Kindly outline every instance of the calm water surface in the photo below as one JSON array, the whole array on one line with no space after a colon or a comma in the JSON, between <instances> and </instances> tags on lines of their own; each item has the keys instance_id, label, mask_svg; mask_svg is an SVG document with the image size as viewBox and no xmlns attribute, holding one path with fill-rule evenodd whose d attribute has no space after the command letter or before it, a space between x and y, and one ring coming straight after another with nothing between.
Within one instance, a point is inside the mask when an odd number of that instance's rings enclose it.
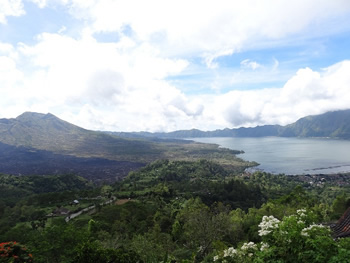
<instances>
[{"instance_id":1,"label":"calm water surface","mask_svg":"<svg viewBox=\"0 0 350 263\"><path fill-rule=\"evenodd\" d=\"M350 141L345 140L298 138L265 137L259 138L226 138L217 137L215 138L191 138L191 140L207 143L214 143L226 148L238 150L242 150L246 153L237 156L243 159L260 163L257 169L273 173L296 174L321 174L344 172L350 172Z\"/></svg>"}]
</instances>

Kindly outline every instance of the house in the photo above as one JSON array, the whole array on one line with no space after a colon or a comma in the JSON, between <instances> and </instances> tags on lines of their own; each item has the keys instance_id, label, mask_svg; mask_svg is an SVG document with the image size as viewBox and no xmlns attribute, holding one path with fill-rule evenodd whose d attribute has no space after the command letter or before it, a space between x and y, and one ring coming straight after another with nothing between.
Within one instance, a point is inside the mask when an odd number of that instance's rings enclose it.
<instances>
[{"instance_id":1,"label":"house","mask_svg":"<svg viewBox=\"0 0 350 263\"><path fill-rule=\"evenodd\" d=\"M71 211L69 209L62 207L60 208L56 208L53 212L46 216L49 216L47 217L54 216L65 216L69 215Z\"/></svg>"},{"instance_id":2,"label":"house","mask_svg":"<svg viewBox=\"0 0 350 263\"><path fill-rule=\"evenodd\" d=\"M333 237L337 239L338 238L350 237L350 206L344 213L340 219L339 219L335 225L331 226L331 228L333 232Z\"/></svg>"},{"instance_id":3,"label":"house","mask_svg":"<svg viewBox=\"0 0 350 263\"><path fill-rule=\"evenodd\" d=\"M72 207L74 205L75 206L79 204L79 201L77 200L73 200L73 201L69 203Z\"/></svg>"}]
</instances>

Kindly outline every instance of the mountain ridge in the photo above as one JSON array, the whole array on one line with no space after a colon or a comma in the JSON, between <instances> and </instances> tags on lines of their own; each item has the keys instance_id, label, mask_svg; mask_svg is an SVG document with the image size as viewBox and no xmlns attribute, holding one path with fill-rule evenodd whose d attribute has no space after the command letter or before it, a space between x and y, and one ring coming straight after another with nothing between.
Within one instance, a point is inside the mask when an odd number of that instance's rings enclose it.
<instances>
[{"instance_id":1,"label":"mountain ridge","mask_svg":"<svg viewBox=\"0 0 350 263\"><path fill-rule=\"evenodd\" d=\"M148 142L144 141L136 141L124 138L118 138L114 136L95 131L87 130L63 120L50 113L46 114L31 112L25 112L16 118L8 119L0 119L0 142L14 146L22 146L42 150L46 150L61 154L74 155L80 157L102 157L113 160L121 158L135 151L140 153L157 154L159 151Z\"/></svg>"},{"instance_id":2,"label":"mountain ridge","mask_svg":"<svg viewBox=\"0 0 350 263\"><path fill-rule=\"evenodd\" d=\"M197 129L187 130L181 130L165 133L136 132L132 133L115 133L121 136L130 137L136 136L165 138L174 138L179 139L184 138L207 137L263 137L267 136L290 137L326 137L344 139L350 139L350 109L346 110L331 111L318 115L312 115L301 118L295 122L284 126L278 125L268 125L253 127L243 127L231 129L228 128L211 131L202 131Z\"/></svg>"},{"instance_id":3,"label":"mountain ridge","mask_svg":"<svg viewBox=\"0 0 350 263\"><path fill-rule=\"evenodd\" d=\"M180 160L193 160L208 159L225 165L233 170L242 171L246 168L256 165L256 163L242 160L235 156L242 151L223 149L214 144L203 144L185 140L149 138L125 138L104 132L87 130L65 121L49 113L48 114L25 112L16 118L8 119L0 119L0 173L6 173L20 175L41 174L41 175L69 173L77 174L94 181L115 181L125 176L130 172L159 159Z\"/></svg>"}]
</instances>

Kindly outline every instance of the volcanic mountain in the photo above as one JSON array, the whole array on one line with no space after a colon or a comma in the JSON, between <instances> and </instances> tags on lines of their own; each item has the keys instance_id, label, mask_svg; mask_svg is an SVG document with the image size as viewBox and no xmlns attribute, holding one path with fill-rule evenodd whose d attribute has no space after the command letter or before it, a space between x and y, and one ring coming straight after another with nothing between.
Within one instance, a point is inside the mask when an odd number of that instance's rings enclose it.
<instances>
[{"instance_id":1,"label":"volcanic mountain","mask_svg":"<svg viewBox=\"0 0 350 263\"><path fill-rule=\"evenodd\" d=\"M68 173L80 175L94 181L114 181L125 176L130 172L158 159L183 160L189 160L210 159L241 170L254 164L242 160L236 157L240 152L221 148L212 144L201 144L189 141L169 139L139 138L123 138L110 133L87 130L62 120L51 114L46 114L26 112L16 118L8 119L0 119L0 173L20 175L64 174Z\"/></svg>"}]
</instances>

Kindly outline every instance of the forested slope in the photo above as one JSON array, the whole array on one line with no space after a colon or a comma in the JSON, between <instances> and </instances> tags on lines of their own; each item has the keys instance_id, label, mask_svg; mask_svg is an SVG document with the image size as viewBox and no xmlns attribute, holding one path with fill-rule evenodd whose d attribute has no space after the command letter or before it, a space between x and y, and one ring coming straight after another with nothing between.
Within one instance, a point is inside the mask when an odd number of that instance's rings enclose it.
<instances>
[{"instance_id":1,"label":"forested slope","mask_svg":"<svg viewBox=\"0 0 350 263\"><path fill-rule=\"evenodd\" d=\"M240 175L214 162L204 160L191 162L160 160L130 174L123 180L111 185L97 186L93 187L83 179L78 177L18 177L3 175L0 183L3 189L22 191L12 196L3 195L0 204L0 242L16 241L27 249L22 258L30 258L37 262L202 262L292 262L296 259L300 262L339 262L350 255L350 240L335 242L329 228L312 226L324 222L331 222L339 217L349 205L350 190L349 186L340 182L349 180L350 175L322 177L314 176L290 176L261 173ZM90 213L83 214L66 222L67 215L46 217L49 212L63 208L73 211L78 211L95 203L95 209ZM1 243L14 249L16 244ZM101 205L105 200L111 200L108 205ZM275 222L271 228L265 226L271 222ZM72 200L79 200L79 204L72 204Z\"/></svg>"}]
</instances>

